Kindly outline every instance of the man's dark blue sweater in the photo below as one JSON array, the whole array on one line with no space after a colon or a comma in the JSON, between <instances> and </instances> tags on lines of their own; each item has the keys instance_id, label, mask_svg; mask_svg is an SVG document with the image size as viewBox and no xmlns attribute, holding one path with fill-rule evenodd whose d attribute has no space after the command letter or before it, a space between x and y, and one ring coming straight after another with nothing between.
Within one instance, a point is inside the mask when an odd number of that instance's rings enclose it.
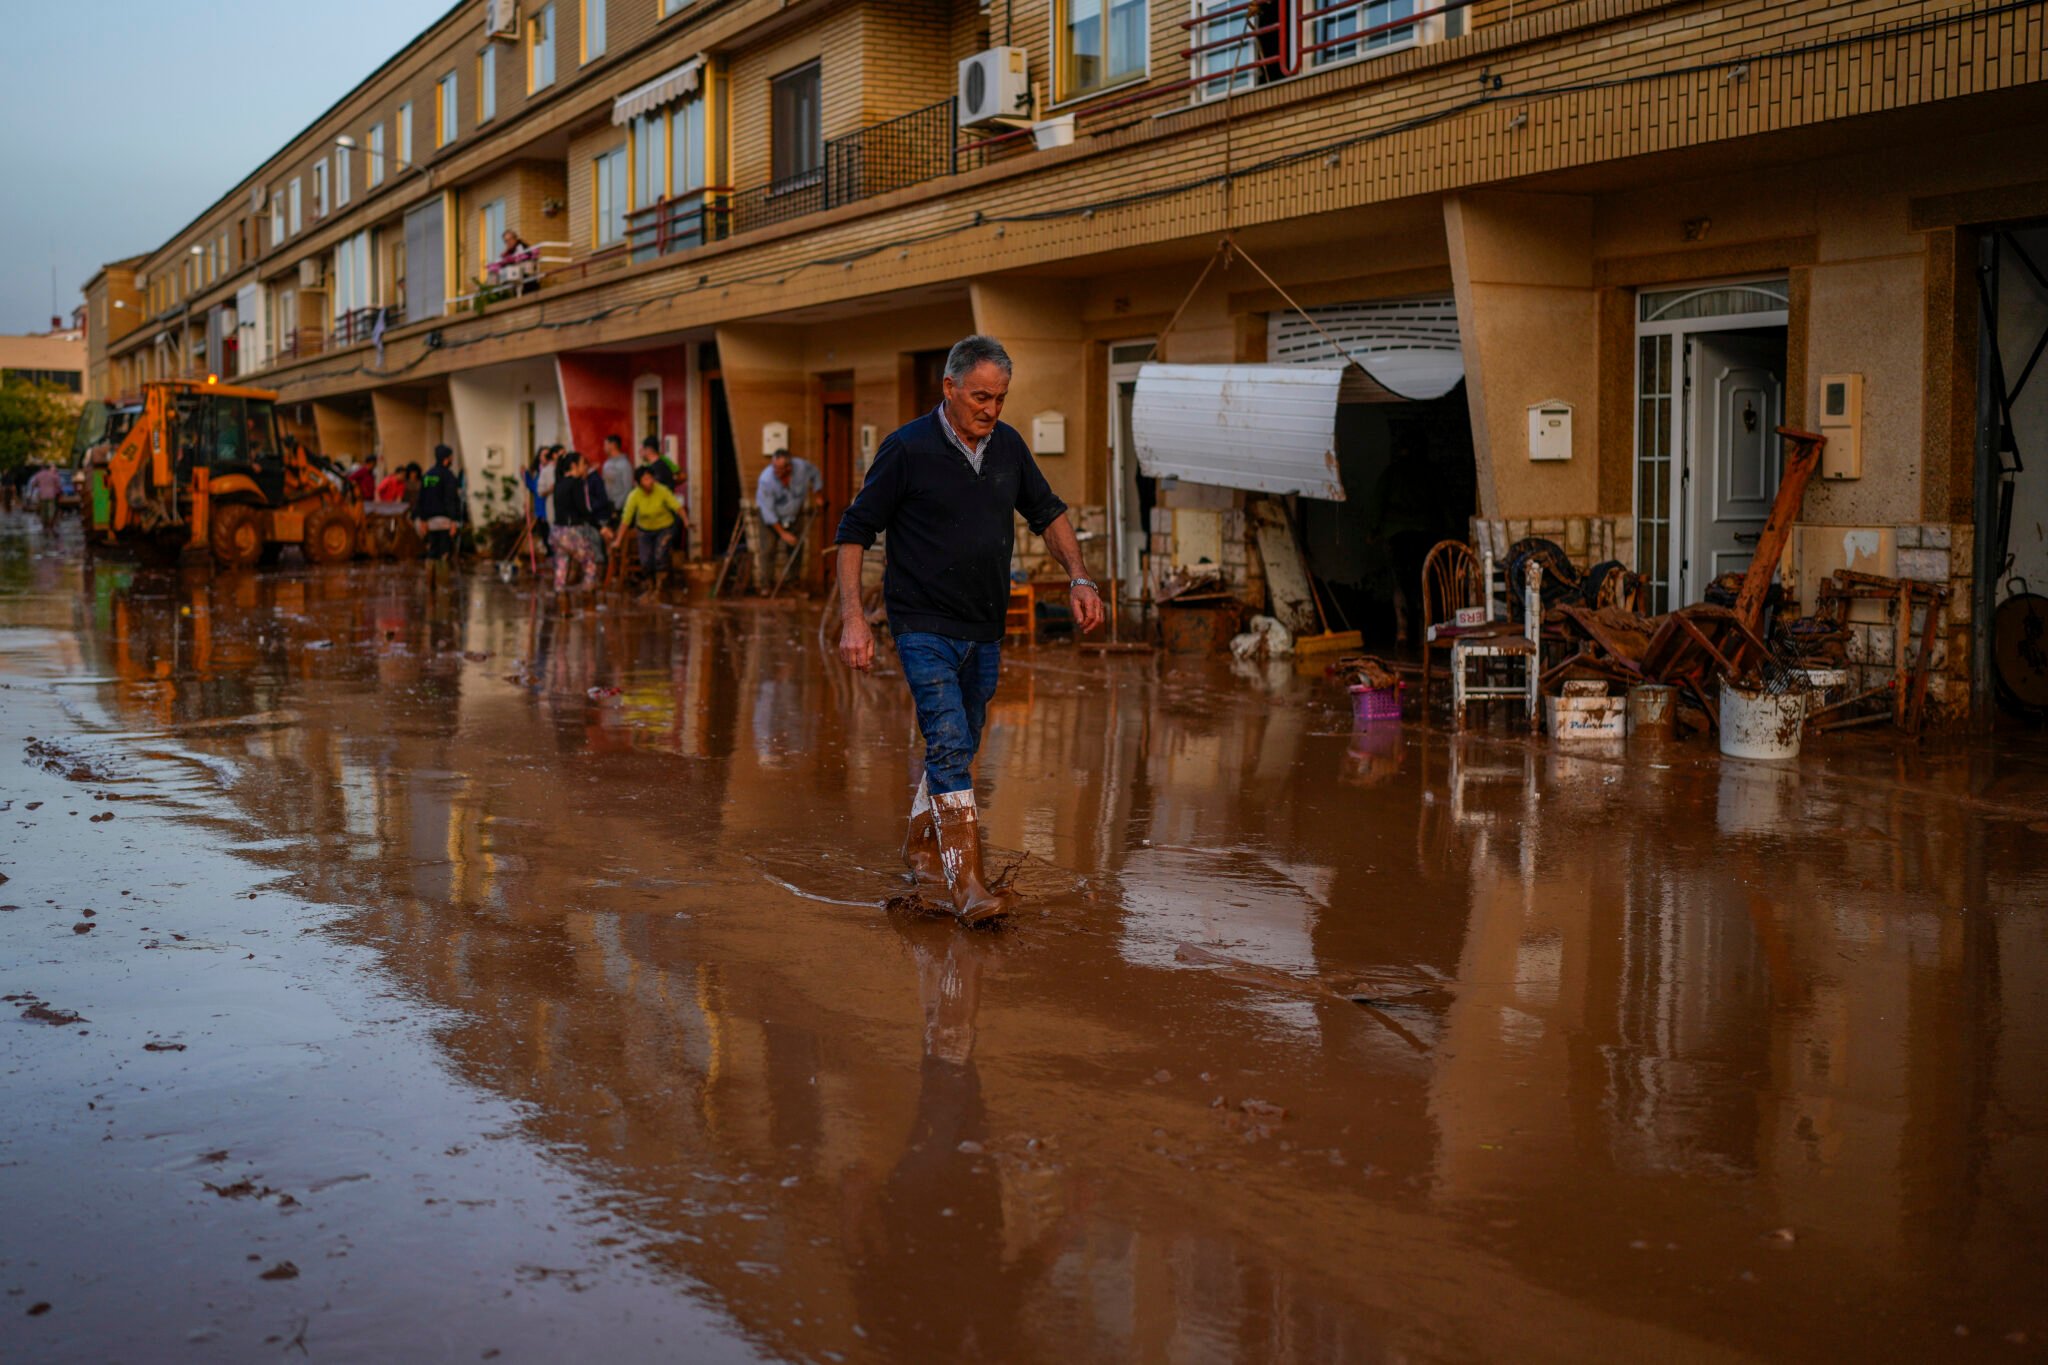
<instances>
[{"instance_id":1,"label":"man's dark blue sweater","mask_svg":"<svg viewBox=\"0 0 2048 1365\"><path fill-rule=\"evenodd\" d=\"M836 543L870 547L880 532L888 536L884 596L893 633L927 632L978 643L996 643L1004 636L1014 532L1013 514L1021 513L1034 534L1039 534L1068 509L1050 488L1019 432L999 421L984 450L979 473L946 434L936 410L901 427L884 440L859 493L838 524Z\"/></svg>"}]
</instances>

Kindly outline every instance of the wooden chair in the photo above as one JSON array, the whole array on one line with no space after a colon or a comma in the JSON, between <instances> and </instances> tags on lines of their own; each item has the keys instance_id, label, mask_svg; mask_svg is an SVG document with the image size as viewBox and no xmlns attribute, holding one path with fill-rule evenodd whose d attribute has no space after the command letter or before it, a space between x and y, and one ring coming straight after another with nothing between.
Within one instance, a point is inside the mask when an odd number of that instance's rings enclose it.
<instances>
[{"instance_id":1,"label":"wooden chair","mask_svg":"<svg viewBox=\"0 0 2048 1365\"><path fill-rule=\"evenodd\" d=\"M1486 589L1478 558L1469 546L1456 540L1444 540L1432 548L1425 557L1422 570L1422 607L1424 620L1422 704L1425 712L1429 709L1436 655L1448 655L1456 641L1455 619L1458 609L1484 605ZM1440 626L1453 628L1440 633Z\"/></svg>"}]
</instances>

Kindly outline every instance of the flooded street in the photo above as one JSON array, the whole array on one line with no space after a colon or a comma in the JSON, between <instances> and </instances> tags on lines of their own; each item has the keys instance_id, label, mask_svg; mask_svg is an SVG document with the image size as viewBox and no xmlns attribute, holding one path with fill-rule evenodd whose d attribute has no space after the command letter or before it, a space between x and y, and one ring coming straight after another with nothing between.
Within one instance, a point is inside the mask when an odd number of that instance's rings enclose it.
<instances>
[{"instance_id":1,"label":"flooded street","mask_svg":"<svg viewBox=\"0 0 2048 1365\"><path fill-rule=\"evenodd\" d=\"M527 589L474 573L434 599L415 570L373 566L185 581L100 561L0 519L0 996L0 1360L728 1360L1283 1361L2037 1359L2048 1353L2048 744L2038 737L1909 749L1870 739L1813 745L1796 766L1723 761L1707 745L1580 757L1500 732L1457 740L1415 724L1354 735L1339 691L1285 668L1014 649L983 746L978 785L995 867L1015 864L1025 912L994 933L892 911L916 732L893 657L855 678L820 648L815 607L608 605L564 619Z\"/></svg>"}]
</instances>

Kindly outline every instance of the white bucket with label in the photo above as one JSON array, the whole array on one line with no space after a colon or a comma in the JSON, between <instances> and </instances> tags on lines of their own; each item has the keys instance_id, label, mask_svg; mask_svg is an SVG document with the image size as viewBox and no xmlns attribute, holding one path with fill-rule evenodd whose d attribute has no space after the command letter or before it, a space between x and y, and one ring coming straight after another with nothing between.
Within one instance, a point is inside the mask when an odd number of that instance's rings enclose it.
<instances>
[{"instance_id":1,"label":"white bucket with label","mask_svg":"<svg viewBox=\"0 0 2048 1365\"><path fill-rule=\"evenodd\" d=\"M1724 681L1719 696L1720 750L1724 756L1755 760L1785 760L1799 757L1807 700L1806 692L1752 693Z\"/></svg>"}]
</instances>

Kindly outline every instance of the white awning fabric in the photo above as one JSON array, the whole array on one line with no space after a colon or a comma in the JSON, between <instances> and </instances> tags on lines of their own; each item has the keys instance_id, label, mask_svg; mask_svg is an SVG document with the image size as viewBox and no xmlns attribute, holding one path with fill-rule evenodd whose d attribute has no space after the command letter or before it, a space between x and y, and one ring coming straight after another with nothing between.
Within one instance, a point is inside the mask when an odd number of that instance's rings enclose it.
<instances>
[{"instance_id":1,"label":"white awning fabric","mask_svg":"<svg viewBox=\"0 0 2048 1365\"><path fill-rule=\"evenodd\" d=\"M1448 394L1465 376L1455 302L1451 295L1342 304L1309 309L1311 320L1293 311L1270 313L1268 320L1268 360L1275 363L1329 365L1355 360L1364 370L1342 401L1431 400ZM1331 344L1331 337L1341 344L1341 350Z\"/></svg>"},{"instance_id":2,"label":"white awning fabric","mask_svg":"<svg viewBox=\"0 0 2048 1365\"><path fill-rule=\"evenodd\" d=\"M615 98L611 122L622 127L634 118L674 101L697 93L705 57L700 54L670 71Z\"/></svg>"},{"instance_id":3,"label":"white awning fabric","mask_svg":"<svg viewBox=\"0 0 2048 1365\"><path fill-rule=\"evenodd\" d=\"M1356 375L1356 367L1291 364L1181 365L1150 363L1140 368L1133 405L1134 445L1141 470L1150 477L1178 477L1191 482L1268 493L1296 493L1329 500L1345 499L1335 452L1335 419L1347 369Z\"/></svg>"}]
</instances>

